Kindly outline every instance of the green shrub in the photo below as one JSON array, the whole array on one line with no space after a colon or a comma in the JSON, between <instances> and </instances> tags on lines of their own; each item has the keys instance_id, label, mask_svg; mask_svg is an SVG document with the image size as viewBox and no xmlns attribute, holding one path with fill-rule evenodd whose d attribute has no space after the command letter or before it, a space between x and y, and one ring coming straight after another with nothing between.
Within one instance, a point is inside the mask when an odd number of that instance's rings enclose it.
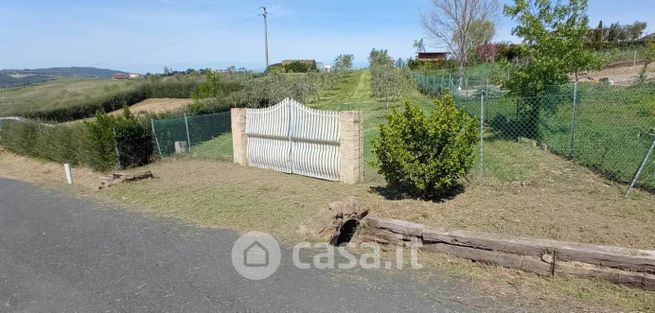
<instances>
[{"instance_id":1,"label":"green shrub","mask_svg":"<svg viewBox=\"0 0 655 313\"><path fill-rule=\"evenodd\" d=\"M10 151L23 155L33 155L35 151L36 140L39 134L39 124L35 122L21 122L9 120L7 121L3 121L0 125L0 144Z\"/></svg>"},{"instance_id":2,"label":"green shrub","mask_svg":"<svg viewBox=\"0 0 655 313\"><path fill-rule=\"evenodd\" d=\"M129 113L129 109L126 106L123 115L118 117L100 113L96 114L95 120L85 122L87 130L86 134L85 147L86 163L92 168L98 170L107 170L119 164L123 167L141 166L150 162L153 156L154 148L152 143L153 139L150 131L141 121L135 118ZM118 148L118 153L119 157L115 154Z\"/></svg>"},{"instance_id":3,"label":"green shrub","mask_svg":"<svg viewBox=\"0 0 655 313\"><path fill-rule=\"evenodd\" d=\"M435 101L433 111L427 115L417 106L405 101L403 112L399 112L394 109L386 115L388 123L380 125L380 137L373 140L373 151L375 158L372 163L385 178L391 188L425 198L435 198L451 192L459 183L459 179L465 176L471 168L473 163L473 146L476 141L476 130L479 124L471 115L455 107L454 101L449 94Z\"/></svg>"},{"instance_id":4,"label":"green shrub","mask_svg":"<svg viewBox=\"0 0 655 313\"><path fill-rule=\"evenodd\" d=\"M121 117L109 116L103 113L97 113L95 120L73 125L49 125L31 121L25 122L11 121L3 122L0 128L0 144L8 150L14 153L55 162L87 166L95 170L103 171L116 167L119 159L115 153L118 147L121 167L139 166L149 163L153 157L154 148L150 131L143 121L133 118L127 110Z\"/></svg>"},{"instance_id":5,"label":"green shrub","mask_svg":"<svg viewBox=\"0 0 655 313\"><path fill-rule=\"evenodd\" d=\"M430 61L418 60L410 58L407 64L410 69L414 71L422 72L426 72L438 70L448 69L452 69L456 68L456 61L452 60L432 60Z\"/></svg>"}]
</instances>

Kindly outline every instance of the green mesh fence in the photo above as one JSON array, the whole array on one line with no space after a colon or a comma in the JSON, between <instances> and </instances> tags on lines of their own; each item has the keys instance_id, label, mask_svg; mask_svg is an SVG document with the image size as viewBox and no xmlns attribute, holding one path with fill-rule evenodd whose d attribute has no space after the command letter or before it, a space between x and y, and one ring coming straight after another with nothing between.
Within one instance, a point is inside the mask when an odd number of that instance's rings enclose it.
<instances>
[{"instance_id":1,"label":"green mesh fence","mask_svg":"<svg viewBox=\"0 0 655 313\"><path fill-rule=\"evenodd\" d=\"M185 117L180 117L167 119L153 120L152 124L157 146L158 152L161 151L161 156L169 156L175 154L175 141L190 142L191 151L196 147L231 131L231 121L230 112L217 113L202 115L187 116L185 121Z\"/></svg>"},{"instance_id":2,"label":"green mesh fence","mask_svg":"<svg viewBox=\"0 0 655 313\"><path fill-rule=\"evenodd\" d=\"M485 93L484 108L485 140L519 140L523 138L534 140L549 151L571 159L613 180L626 183L631 181L649 149L655 139L655 83L629 87L604 84L581 83L576 86L572 84L549 88L548 92L538 97L514 97L506 95L495 87L486 85L471 87L465 91L453 89L457 105L480 119L481 113L481 96ZM635 185L651 191L655 191L655 153L645 164ZM439 84L430 93L446 92ZM483 168L494 164L483 164Z\"/></svg>"}]
</instances>

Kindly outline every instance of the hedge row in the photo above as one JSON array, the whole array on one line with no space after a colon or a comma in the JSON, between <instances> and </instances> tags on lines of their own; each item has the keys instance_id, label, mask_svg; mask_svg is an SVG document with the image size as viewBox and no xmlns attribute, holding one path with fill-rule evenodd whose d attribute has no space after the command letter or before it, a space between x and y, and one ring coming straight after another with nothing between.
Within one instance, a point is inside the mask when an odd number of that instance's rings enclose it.
<instances>
[{"instance_id":1,"label":"hedge row","mask_svg":"<svg viewBox=\"0 0 655 313\"><path fill-rule=\"evenodd\" d=\"M99 171L105 171L119 165L124 168L144 165L152 161L154 148L152 134L144 121L132 117L127 110L122 116L111 116L104 114L97 114L95 120L73 125L50 125L32 121L27 122L7 121L0 125L0 144L8 150L17 154L62 163L70 163L74 165L83 165Z\"/></svg>"}]
</instances>

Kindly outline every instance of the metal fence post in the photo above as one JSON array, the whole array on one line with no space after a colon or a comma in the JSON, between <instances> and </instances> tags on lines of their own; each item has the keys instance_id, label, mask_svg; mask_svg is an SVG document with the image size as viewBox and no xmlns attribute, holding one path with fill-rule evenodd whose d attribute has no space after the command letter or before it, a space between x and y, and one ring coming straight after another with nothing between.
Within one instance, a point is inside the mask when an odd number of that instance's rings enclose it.
<instances>
[{"instance_id":1,"label":"metal fence post","mask_svg":"<svg viewBox=\"0 0 655 313\"><path fill-rule=\"evenodd\" d=\"M120 154L118 146L116 137L116 133L115 128L112 128L112 130L114 142L115 153L117 158L117 165L120 170L122 167L120 159Z\"/></svg>"},{"instance_id":2,"label":"metal fence post","mask_svg":"<svg viewBox=\"0 0 655 313\"><path fill-rule=\"evenodd\" d=\"M635 66L637 62L637 50L634 51L633 62L633 66Z\"/></svg>"},{"instance_id":3,"label":"metal fence post","mask_svg":"<svg viewBox=\"0 0 655 313\"><path fill-rule=\"evenodd\" d=\"M483 177L483 145L484 137L483 139L484 133L484 91L481 95L480 102L480 134L479 155L480 153L479 162L479 171L480 177Z\"/></svg>"},{"instance_id":4,"label":"metal fence post","mask_svg":"<svg viewBox=\"0 0 655 313\"><path fill-rule=\"evenodd\" d=\"M576 80L574 83L573 99L572 112L572 121L570 148L569 154L569 158L572 158L575 147L576 141L575 143L576 135L576 123L577 101L577 89L578 83Z\"/></svg>"},{"instance_id":5,"label":"metal fence post","mask_svg":"<svg viewBox=\"0 0 655 313\"><path fill-rule=\"evenodd\" d=\"M186 130L187 140L188 148L188 152L191 153L191 145L189 129L187 116L185 112L184 117L185 124Z\"/></svg>"},{"instance_id":6,"label":"metal fence post","mask_svg":"<svg viewBox=\"0 0 655 313\"><path fill-rule=\"evenodd\" d=\"M161 149L156 133L155 128L154 121L151 117L151 122L152 134L155 140L155 141L160 158L162 157Z\"/></svg>"},{"instance_id":7,"label":"metal fence post","mask_svg":"<svg viewBox=\"0 0 655 313\"><path fill-rule=\"evenodd\" d=\"M643 159L637 171L634 176L626 193L626 196L628 196L632 190L635 184L644 168L647 163L650 156L655 148L655 136L649 149Z\"/></svg>"}]
</instances>

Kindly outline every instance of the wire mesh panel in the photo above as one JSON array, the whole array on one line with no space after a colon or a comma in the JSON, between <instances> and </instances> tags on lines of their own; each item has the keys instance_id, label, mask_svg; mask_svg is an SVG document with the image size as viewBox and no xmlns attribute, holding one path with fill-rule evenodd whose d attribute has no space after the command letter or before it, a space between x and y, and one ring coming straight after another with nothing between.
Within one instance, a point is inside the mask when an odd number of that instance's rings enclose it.
<instances>
[{"instance_id":1,"label":"wire mesh panel","mask_svg":"<svg viewBox=\"0 0 655 313\"><path fill-rule=\"evenodd\" d=\"M164 119L153 121L154 132L158 146L158 148L162 156L168 156L175 153L175 141L187 141L186 125L183 116L178 118Z\"/></svg>"},{"instance_id":2,"label":"wire mesh panel","mask_svg":"<svg viewBox=\"0 0 655 313\"><path fill-rule=\"evenodd\" d=\"M231 131L231 116L230 112L222 112L220 113L191 116L188 117L189 133L189 137L192 145L197 145L211 140L221 135Z\"/></svg>"},{"instance_id":3,"label":"wire mesh panel","mask_svg":"<svg viewBox=\"0 0 655 313\"><path fill-rule=\"evenodd\" d=\"M610 179L620 182L627 183L631 181L655 138L655 84L647 84L629 87L612 85L607 83L579 83L551 87L542 94L532 97L519 97L498 93L484 94L484 119L485 131L484 140L533 140L549 151L571 159ZM651 156L644 165L636 185L649 190L655 190L655 156ZM481 99L480 95L474 99L455 96L457 105L480 119Z\"/></svg>"},{"instance_id":4,"label":"wire mesh panel","mask_svg":"<svg viewBox=\"0 0 655 313\"><path fill-rule=\"evenodd\" d=\"M338 112L321 111L305 107L294 100L287 98L276 105L265 109L248 109L246 115L246 134L248 138L248 158L249 164L258 167L330 180L339 180L340 155L339 150L339 119Z\"/></svg>"},{"instance_id":5,"label":"wire mesh panel","mask_svg":"<svg viewBox=\"0 0 655 313\"><path fill-rule=\"evenodd\" d=\"M156 143L161 151L162 156L168 156L175 153L175 142L180 141L186 142L192 146L192 151L194 146L201 145L222 135L231 131L231 117L230 112L220 112L211 114L195 115L184 117L180 117L156 120L152 121L153 131L156 138Z\"/></svg>"}]
</instances>

